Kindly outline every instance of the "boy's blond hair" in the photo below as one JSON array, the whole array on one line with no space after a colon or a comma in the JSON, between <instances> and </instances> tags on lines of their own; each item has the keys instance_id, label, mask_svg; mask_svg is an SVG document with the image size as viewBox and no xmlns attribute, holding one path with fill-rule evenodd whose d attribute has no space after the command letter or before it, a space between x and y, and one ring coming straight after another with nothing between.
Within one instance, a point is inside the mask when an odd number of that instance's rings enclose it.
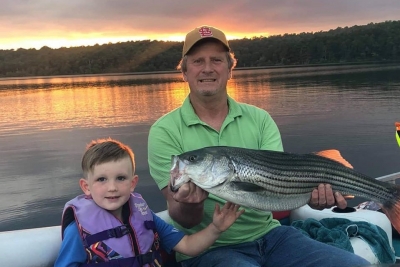
<instances>
[{"instance_id":1,"label":"boy's blond hair","mask_svg":"<svg viewBox=\"0 0 400 267\"><path fill-rule=\"evenodd\" d=\"M87 146L84 155L83 155L81 164L84 178L87 178L87 174L92 171L96 165L113 161L117 161L127 157L130 157L132 164L132 170L135 174L135 167L134 154L130 147L114 139L109 138L107 139L100 139L91 141Z\"/></svg>"}]
</instances>

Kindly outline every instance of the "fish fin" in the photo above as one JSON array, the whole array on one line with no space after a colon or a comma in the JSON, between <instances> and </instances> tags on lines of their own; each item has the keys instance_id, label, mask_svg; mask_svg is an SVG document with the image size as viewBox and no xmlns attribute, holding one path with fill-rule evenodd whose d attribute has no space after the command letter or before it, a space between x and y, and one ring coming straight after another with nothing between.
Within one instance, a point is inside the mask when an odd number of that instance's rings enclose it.
<instances>
[{"instance_id":1,"label":"fish fin","mask_svg":"<svg viewBox=\"0 0 400 267\"><path fill-rule=\"evenodd\" d=\"M262 187L252 183L244 182L234 181L236 182L231 182L232 186L233 184L237 190L243 190L249 192L257 192L265 190L266 189Z\"/></svg>"},{"instance_id":2,"label":"fish fin","mask_svg":"<svg viewBox=\"0 0 400 267\"><path fill-rule=\"evenodd\" d=\"M382 210L389 219L394 228L396 229L399 234L400 232L400 186L398 185L394 185L395 189L395 192L393 198L385 203L382 204Z\"/></svg>"},{"instance_id":3,"label":"fish fin","mask_svg":"<svg viewBox=\"0 0 400 267\"><path fill-rule=\"evenodd\" d=\"M315 153L316 155L324 157L335 161L349 168L352 168L353 170L353 167L347 160L343 158L339 151L335 149L329 149L331 150L326 150L320 151Z\"/></svg>"}]
</instances>

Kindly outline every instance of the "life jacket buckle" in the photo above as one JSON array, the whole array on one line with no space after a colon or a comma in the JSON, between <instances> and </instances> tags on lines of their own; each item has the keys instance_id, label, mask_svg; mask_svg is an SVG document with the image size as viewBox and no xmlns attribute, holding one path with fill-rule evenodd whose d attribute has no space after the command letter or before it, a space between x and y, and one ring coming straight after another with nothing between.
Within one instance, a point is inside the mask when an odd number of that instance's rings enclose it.
<instances>
[{"instance_id":1,"label":"life jacket buckle","mask_svg":"<svg viewBox=\"0 0 400 267\"><path fill-rule=\"evenodd\" d=\"M153 251L150 251L150 252L143 254L141 254L137 256L136 257L138 261L140 266L147 264L149 264L153 262L155 258L155 255Z\"/></svg>"},{"instance_id":2,"label":"life jacket buckle","mask_svg":"<svg viewBox=\"0 0 400 267\"><path fill-rule=\"evenodd\" d=\"M107 230L108 237L111 238L119 238L129 233L129 229L126 225L123 225Z\"/></svg>"}]
</instances>

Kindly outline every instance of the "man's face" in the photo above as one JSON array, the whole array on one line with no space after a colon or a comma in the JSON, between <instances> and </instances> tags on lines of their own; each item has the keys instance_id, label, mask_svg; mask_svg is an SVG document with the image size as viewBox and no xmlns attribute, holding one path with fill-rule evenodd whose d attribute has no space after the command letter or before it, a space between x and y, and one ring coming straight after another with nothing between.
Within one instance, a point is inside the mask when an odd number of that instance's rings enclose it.
<instances>
[{"instance_id":1,"label":"man's face","mask_svg":"<svg viewBox=\"0 0 400 267\"><path fill-rule=\"evenodd\" d=\"M221 92L226 93L226 86L231 74L228 64L226 49L220 42L210 41L201 44L193 48L187 56L187 71L183 75L184 79L188 82L191 93L202 96L212 96Z\"/></svg>"}]
</instances>

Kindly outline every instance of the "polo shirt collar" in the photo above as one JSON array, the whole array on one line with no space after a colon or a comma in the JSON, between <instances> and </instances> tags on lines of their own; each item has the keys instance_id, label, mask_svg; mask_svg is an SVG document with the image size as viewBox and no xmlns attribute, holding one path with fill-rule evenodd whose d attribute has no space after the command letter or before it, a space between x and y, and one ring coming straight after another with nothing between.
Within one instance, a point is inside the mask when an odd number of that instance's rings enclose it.
<instances>
[{"instance_id":1,"label":"polo shirt collar","mask_svg":"<svg viewBox=\"0 0 400 267\"><path fill-rule=\"evenodd\" d=\"M201 121L195 112L192 105L191 105L189 96L187 96L182 105L180 109L181 109L181 113L184 123L188 126L198 124L206 125L205 123ZM232 98L228 96L228 100L229 110L227 117L225 120L233 121L236 117L238 117L242 115L242 111L239 104L233 99Z\"/></svg>"}]
</instances>

